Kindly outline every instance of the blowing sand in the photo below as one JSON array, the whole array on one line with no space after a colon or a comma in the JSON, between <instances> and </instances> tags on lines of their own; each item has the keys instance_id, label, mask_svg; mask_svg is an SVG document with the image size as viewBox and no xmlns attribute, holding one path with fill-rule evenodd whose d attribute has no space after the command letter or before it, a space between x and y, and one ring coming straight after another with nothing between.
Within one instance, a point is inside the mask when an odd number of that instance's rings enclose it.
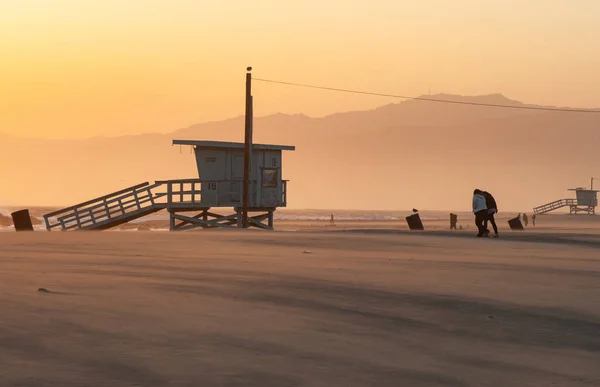
<instances>
[{"instance_id":1,"label":"blowing sand","mask_svg":"<svg viewBox=\"0 0 600 387\"><path fill-rule=\"evenodd\" d=\"M1 233L0 240L0 385L4 386L522 386L600 386L600 235L553 232L506 233L505 240L477 239L470 233L438 231L412 234L406 231L364 230L335 232L206 231L179 233L144 232L30 233ZM51 293L38 292L43 286Z\"/></svg>"}]
</instances>

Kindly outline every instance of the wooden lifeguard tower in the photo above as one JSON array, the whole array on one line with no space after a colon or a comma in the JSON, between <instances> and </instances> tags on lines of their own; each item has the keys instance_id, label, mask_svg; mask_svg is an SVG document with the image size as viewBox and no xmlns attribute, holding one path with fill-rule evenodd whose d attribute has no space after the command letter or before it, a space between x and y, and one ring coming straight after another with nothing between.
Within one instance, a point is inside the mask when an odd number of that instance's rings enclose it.
<instances>
[{"instance_id":1,"label":"wooden lifeguard tower","mask_svg":"<svg viewBox=\"0 0 600 387\"><path fill-rule=\"evenodd\" d=\"M170 211L171 229L174 230L191 225L203 227L230 225L241 227L244 169L244 143L206 141L174 140L172 144L193 146L200 180L190 182L189 193L195 205L190 208L186 202L169 202L166 208ZM248 218L250 225L262 228L273 228L273 214L277 207L285 207L287 203L287 180L282 179L282 150L296 150L293 146L254 144L252 148L249 186L248 211L255 214ZM210 208L223 208L233 208L233 214L223 216L212 212ZM187 211L197 212L201 212L193 217L180 214ZM261 222L267 220L266 226ZM166 182L171 187L172 183Z\"/></svg>"},{"instance_id":2,"label":"wooden lifeguard tower","mask_svg":"<svg viewBox=\"0 0 600 387\"><path fill-rule=\"evenodd\" d=\"M167 210L170 218L170 230L184 230L199 227L205 228L216 227L242 227L244 167L244 143L188 140L174 140L172 144L193 146L199 178L157 181L152 184L146 182L57 211L44 215L47 230L102 230L111 228L161 210ZM287 181L282 178L282 151L296 149L292 146L252 144L248 201L248 225L265 229L273 229L273 214L276 209L287 205ZM222 214L216 212L216 208L223 209L230 208L232 213Z\"/></svg>"},{"instance_id":3,"label":"wooden lifeguard tower","mask_svg":"<svg viewBox=\"0 0 600 387\"><path fill-rule=\"evenodd\" d=\"M595 215L595 209L598 204L597 193L599 192L598 190L588 189L582 187L571 189L568 190L576 192L576 204L570 206L570 214L576 214L580 212Z\"/></svg>"},{"instance_id":4,"label":"wooden lifeguard tower","mask_svg":"<svg viewBox=\"0 0 600 387\"><path fill-rule=\"evenodd\" d=\"M593 180L589 190L583 187L568 189L575 192L577 198L561 199L534 208L533 210L535 214L544 214L568 206L570 214L574 214L585 213L591 215L595 215L595 209L598 205L598 200L597 195L599 191L593 189Z\"/></svg>"}]
</instances>

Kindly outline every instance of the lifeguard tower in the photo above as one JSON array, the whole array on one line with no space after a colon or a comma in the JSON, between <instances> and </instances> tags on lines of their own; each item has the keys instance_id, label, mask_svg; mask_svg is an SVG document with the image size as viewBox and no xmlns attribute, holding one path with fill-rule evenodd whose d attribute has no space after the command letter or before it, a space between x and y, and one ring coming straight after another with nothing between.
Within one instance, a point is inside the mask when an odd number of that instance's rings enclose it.
<instances>
[{"instance_id":1,"label":"lifeguard tower","mask_svg":"<svg viewBox=\"0 0 600 387\"><path fill-rule=\"evenodd\" d=\"M588 189L581 187L573 189L569 189L569 191L574 191L576 194L576 205L570 206L570 214L576 214L580 212L590 214L595 214L595 209L598 205L598 201L597 196L598 190Z\"/></svg>"},{"instance_id":2,"label":"lifeguard tower","mask_svg":"<svg viewBox=\"0 0 600 387\"><path fill-rule=\"evenodd\" d=\"M570 191L574 191L576 195L576 199L562 199L540 206L534 208L533 210L535 214L544 214L568 206L570 214L575 214L584 213L594 215L595 213L595 209L598 205L598 200L597 196L598 190L588 189L581 187L568 190Z\"/></svg>"},{"instance_id":3,"label":"lifeguard tower","mask_svg":"<svg viewBox=\"0 0 600 387\"><path fill-rule=\"evenodd\" d=\"M199 178L157 181L152 184L147 182L51 213L44 215L47 230L101 230L108 229L161 210L167 210L170 218L170 230L184 230L197 227L207 228L214 227L242 227L242 212L244 169L244 143L208 141L174 140L173 145L190 145L194 149ZM273 214L276 209L287 205L287 180L282 179L282 151L296 149L292 146L252 144L248 200L249 226L267 229L273 229ZM231 212L227 214L217 213L215 209L225 209L230 208Z\"/></svg>"}]
</instances>

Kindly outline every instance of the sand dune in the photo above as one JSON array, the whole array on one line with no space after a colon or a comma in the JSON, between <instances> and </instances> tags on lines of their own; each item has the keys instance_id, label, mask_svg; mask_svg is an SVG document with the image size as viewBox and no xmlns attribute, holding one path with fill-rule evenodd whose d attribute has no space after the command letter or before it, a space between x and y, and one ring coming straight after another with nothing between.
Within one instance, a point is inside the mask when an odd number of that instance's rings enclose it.
<instances>
[{"instance_id":1,"label":"sand dune","mask_svg":"<svg viewBox=\"0 0 600 387\"><path fill-rule=\"evenodd\" d=\"M504 240L480 240L468 233L437 231L413 234L400 230L373 229L335 232L208 231L176 233L138 232L0 234L0 306L3 314L0 320L0 384L26 386L132 386L516 386L600 386L599 357L600 242L595 234L536 232L507 234ZM43 286L51 293L37 292Z\"/></svg>"}]
</instances>

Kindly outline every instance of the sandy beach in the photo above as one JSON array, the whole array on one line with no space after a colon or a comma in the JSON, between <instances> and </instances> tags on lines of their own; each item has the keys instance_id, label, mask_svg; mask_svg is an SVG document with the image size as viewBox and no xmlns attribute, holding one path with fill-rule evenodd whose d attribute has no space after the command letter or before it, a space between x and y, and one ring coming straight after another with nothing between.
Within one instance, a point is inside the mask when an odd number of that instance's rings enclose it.
<instances>
[{"instance_id":1,"label":"sandy beach","mask_svg":"<svg viewBox=\"0 0 600 387\"><path fill-rule=\"evenodd\" d=\"M505 232L500 240L474 238L471 232L430 231L414 233L392 228L374 228L277 232L221 230L176 233L160 232L0 233L0 365L0 386L503 386L600 386L600 234L591 232L563 233L558 223L522 233ZM302 223L290 224L283 228L302 229Z\"/></svg>"}]
</instances>

